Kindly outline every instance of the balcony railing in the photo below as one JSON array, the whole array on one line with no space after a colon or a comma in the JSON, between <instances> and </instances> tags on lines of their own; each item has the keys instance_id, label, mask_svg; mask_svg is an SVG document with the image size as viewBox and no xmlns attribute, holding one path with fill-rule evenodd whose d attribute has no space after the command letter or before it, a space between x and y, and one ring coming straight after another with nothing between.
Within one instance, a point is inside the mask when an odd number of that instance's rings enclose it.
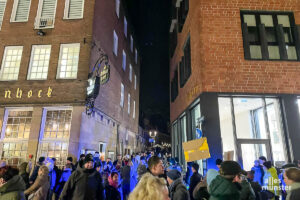
<instances>
[{"instance_id":1,"label":"balcony railing","mask_svg":"<svg viewBox=\"0 0 300 200\"><path fill-rule=\"evenodd\" d=\"M39 18L37 17L35 21L35 29L43 29L54 28L54 18L44 17Z\"/></svg>"}]
</instances>

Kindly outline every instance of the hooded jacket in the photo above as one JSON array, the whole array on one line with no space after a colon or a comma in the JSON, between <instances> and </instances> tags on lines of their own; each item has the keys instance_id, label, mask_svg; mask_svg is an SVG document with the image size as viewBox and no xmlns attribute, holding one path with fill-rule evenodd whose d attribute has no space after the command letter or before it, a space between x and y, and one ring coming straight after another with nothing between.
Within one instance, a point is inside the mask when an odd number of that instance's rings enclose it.
<instances>
[{"instance_id":1,"label":"hooded jacket","mask_svg":"<svg viewBox=\"0 0 300 200\"><path fill-rule=\"evenodd\" d=\"M26 188L25 189L25 184L21 176L17 175L6 182L4 185L0 187L0 199L3 200L25 200L24 192L23 192Z\"/></svg>"},{"instance_id":2,"label":"hooded jacket","mask_svg":"<svg viewBox=\"0 0 300 200\"><path fill-rule=\"evenodd\" d=\"M62 192L59 199L62 200L104 200L104 190L101 176L99 172L98 172L94 169L85 169L83 166L83 162L80 162L77 169L73 172L68 180L65 184Z\"/></svg>"},{"instance_id":3,"label":"hooded jacket","mask_svg":"<svg viewBox=\"0 0 300 200\"><path fill-rule=\"evenodd\" d=\"M255 195L250 185L247 181L243 181L241 184L232 182L219 175L211 182L208 189L210 196L210 200L255 200Z\"/></svg>"},{"instance_id":4,"label":"hooded jacket","mask_svg":"<svg viewBox=\"0 0 300 200\"><path fill-rule=\"evenodd\" d=\"M180 177L173 182L172 183L169 188L170 192L170 194L171 200L190 200L190 198L189 193L187 189L183 183Z\"/></svg>"}]
</instances>

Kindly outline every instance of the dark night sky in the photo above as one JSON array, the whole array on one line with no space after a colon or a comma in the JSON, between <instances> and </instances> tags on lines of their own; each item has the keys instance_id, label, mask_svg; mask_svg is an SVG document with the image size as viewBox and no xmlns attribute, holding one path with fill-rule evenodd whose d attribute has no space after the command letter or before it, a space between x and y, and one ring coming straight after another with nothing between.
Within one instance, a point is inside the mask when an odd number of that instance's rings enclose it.
<instances>
[{"instance_id":1,"label":"dark night sky","mask_svg":"<svg viewBox=\"0 0 300 200\"><path fill-rule=\"evenodd\" d=\"M135 30L142 59L141 63L140 100L140 121L143 122L143 118L145 117L150 120L152 128L156 128L161 131L166 133L169 121L169 108L170 110L169 101L169 47L168 43L169 31L169 18L170 14L171 0L124 0L127 4L128 9L131 21Z\"/></svg>"}]
</instances>

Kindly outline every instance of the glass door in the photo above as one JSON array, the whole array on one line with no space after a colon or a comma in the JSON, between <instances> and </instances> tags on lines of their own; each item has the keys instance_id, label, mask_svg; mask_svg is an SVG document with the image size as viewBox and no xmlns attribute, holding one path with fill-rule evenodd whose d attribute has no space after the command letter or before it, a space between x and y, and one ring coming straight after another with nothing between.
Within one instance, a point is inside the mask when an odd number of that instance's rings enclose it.
<instances>
[{"instance_id":1,"label":"glass door","mask_svg":"<svg viewBox=\"0 0 300 200\"><path fill-rule=\"evenodd\" d=\"M241 158L239 159L239 163L241 163L244 170L248 171L252 170L250 169L254 166L254 162L256 159L257 161L260 156L265 156L269 161L271 157L270 140L268 139L258 139L260 140L254 139L239 139L237 140L238 148L241 152Z\"/></svg>"}]
</instances>

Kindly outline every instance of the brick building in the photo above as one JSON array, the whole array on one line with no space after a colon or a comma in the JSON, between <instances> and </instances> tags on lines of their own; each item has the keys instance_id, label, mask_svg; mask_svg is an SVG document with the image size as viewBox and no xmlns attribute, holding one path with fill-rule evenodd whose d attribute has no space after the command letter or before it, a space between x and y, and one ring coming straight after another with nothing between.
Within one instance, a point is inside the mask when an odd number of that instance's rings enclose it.
<instances>
[{"instance_id":1,"label":"brick building","mask_svg":"<svg viewBox=\"0 0 300 200\"><path fill-rule=\"evenodd\" d=\"M262 155L273 161L277 166L300 159L300 148L296 145L300 140L300 119L299 115L300 73L299 69L300 65L300 5L296 0L286 1L227 1L221 0L215 1L173 0L172 16L170 28L170 69L171 111L170 116L172 124L172 152L175 157L179 157L180 163L185 164L181 143L199 137L197 130L202 130L203 135L207 137L211 155L210 159L199 161L203 170L215 167L215 158L222 158L225 152L234 151L233 159L240 162L246 170L250 169L255 159Z\"/></svg>"},{"instance_id":2,"label":"brick building","mask_svg":"<svg viewBox=\"0 0 300 200\"><path fill-rule=\"evenodd\" d=\"M139 95L139 60L129 21L127 38L120 34L124 32L124 8L120 1L77 1L67 0L63 1L53 0L18 0L12 1L0 0L0 58L1 62L0 75L0 120L1 134L0 145L1 159L7 159L9 163L15 165L23 161L31 154L35 157L42 156L57 157L59 165L63 165L68 155L77 158L81 152L94 151L101 151L106 156L116 154L117 134L125 144L121 148L134 150L135 135L138 131ZM96 100L94 112L89 118L85 113L85 108L88 75L96 61L99 50L108 55L110 67L110 78L106 85L101 86L99 95ZM127 97L122 100L129 104L120 106L121 92L121 81L124 86L126 94L132 95L128 103ZM122 71L122 54L121 47L127 55L126 71ZM117 55L112 54L114 41L119 46ZM114 40L114 29L119 36L119 40ZM98 12L99 7L106 7L105 12ZM132 81L128 81L130 73ZM107 28L105 32L103 27Z\"/></svg>"}]
</instances>

